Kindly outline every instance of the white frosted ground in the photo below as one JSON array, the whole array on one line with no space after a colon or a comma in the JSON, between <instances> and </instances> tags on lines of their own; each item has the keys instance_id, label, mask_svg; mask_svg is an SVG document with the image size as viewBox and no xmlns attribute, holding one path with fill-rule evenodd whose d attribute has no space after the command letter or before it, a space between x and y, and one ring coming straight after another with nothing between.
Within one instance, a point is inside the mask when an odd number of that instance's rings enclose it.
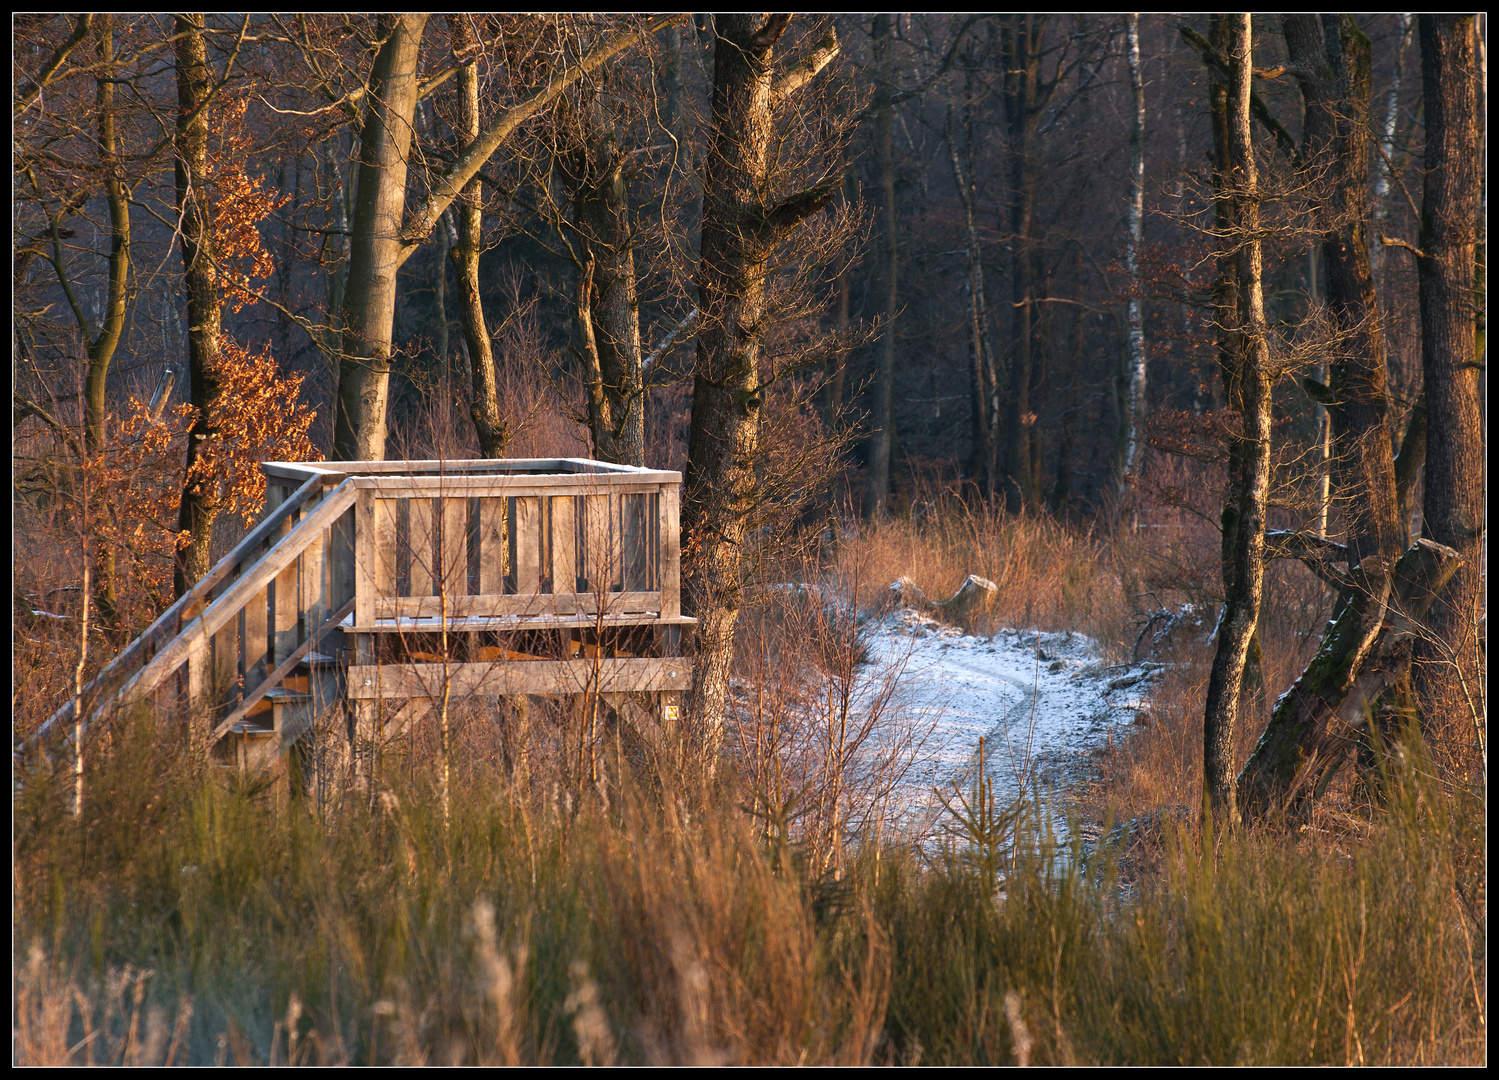
<instances>
[{"instance_id":1,"label":"white frosted ground","mask_svg":"<svg viewBox=\"0 0 1499 1080\"><path fill-rule=\"evenodd\" d=\"M991 637L975 637L908 608L866 622L860 633L866 643L872 673L894 665L900 669L894 708L932 730L921 757L896 800L900 815L918 832L925 832L938 811L931 789L937 785L950 792L953 779L970 789L979 738L985 738L987 769L1000 801L1026 790L1059 786L1085 759L1084 755L1106 743L1111 729L1127 730L1142 707L1149 676L1159 665L1108 666L1093 641L1079 634L1005 630Z\"/></svg>"}]
</instances>

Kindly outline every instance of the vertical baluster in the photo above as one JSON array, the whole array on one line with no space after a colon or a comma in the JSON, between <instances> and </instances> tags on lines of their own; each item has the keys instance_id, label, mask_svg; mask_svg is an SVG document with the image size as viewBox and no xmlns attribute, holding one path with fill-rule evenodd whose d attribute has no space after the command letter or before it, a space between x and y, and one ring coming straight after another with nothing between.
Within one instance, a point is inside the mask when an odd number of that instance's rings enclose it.
<instances>
[{"instance_id":1,"label":"vertical baluster","mask_svg":"<svg viewBox=\"0 0 1499 1080\"><path fill-rule=\"evenodd\" d=\"M434 526L433 501L429 498L414 498L409 501L410 541L411 554L410 569L410 595L417 597L429 597L435 594L434 584L438 578L434 552L436 538Z\"/></svg>"},{"instance_id":2,"label":"vertical baluster","mask_svg":"<svg viewBox=\"0 0 1499 1080\"><path fill-rule=\"evenodd\" d=\"M396 582L398 567L397 531L397 500L387 498L376 498L373 505L373 564L371 568L374 596L381 598L388 598L397 595Z\"/></svg>"},{"instance_id":3,"label":"vertical baluster","mask_svg":"<svg viewBox=\"0 0 1499 1080\"><path fill-rule=\"evenodd\" d=\"M576 498L571 495L550 497L551 537L551 568L552 592L559 597L557 612L562 613L572 610L570 602L577 589L578 567L578 552L576 518Z\"/></svg>"},{"instance_id":4,"label":"vertical baluster","mask_svg":"<svg viewBox=\"0 0 1499 1080\"><path fill-rule=\"evenodd\" d=\"M510 500L512 517L512 548L515 588L517 594L527 596L537 594L540 586L541 512L540 499L536 497L517 497Z\"/></svg>"},{"instance_id":5,"label":"vertical baluster","mask_svg":"<svg viewBox=\"0 0 1499 1080\"><path fill-rule=\"evenodd\" d=\"M247 693L263 682L274 665L269 662L269 588L259 590L248 602L243 612L243 651L244 691Z\"/></svg>"},{"instance_id":6,"label":"vertical baluster","mask_svg":"<svg viewBox=\"0 0 1499 1080\"><path fill-rule=\"evenodd\" d=\"M440 499L442 528L441 533L441 578L443 594L448 597L448 611L452 614L454 598L468 595L468 498L450 496Z\"/></svg>"},{"instance_id":7,"label":"vertical baluster","mask_svg":"<svg viewBox=\"0 0 1499 1080\"><path fill-rule=\"evenodd\" d=\"M479 594L484 595L499 595L505 592L506 560L508 548L506 500L502 498L482 498L478 500L479 506L478 536L479 554Z\"/></svg>"}]
</instances>

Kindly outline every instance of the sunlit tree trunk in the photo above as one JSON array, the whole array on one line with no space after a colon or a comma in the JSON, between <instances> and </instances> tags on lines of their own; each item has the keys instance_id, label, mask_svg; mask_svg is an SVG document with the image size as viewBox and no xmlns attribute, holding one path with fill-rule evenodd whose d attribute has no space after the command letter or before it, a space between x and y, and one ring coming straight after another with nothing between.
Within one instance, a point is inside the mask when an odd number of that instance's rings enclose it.
<instances>
[{"instance_id":1,"label":"sunlit tree trunk","mask_svg":"<svg viewBox=\"0 0 1499 1080\"><path fill-rule=\"evenodd\" d=\"M178 552L174 576L174 593L180 597L210 569L213 526L219 504L218 478L203 467L202 458L220 436L215 421L216 405L221 393L219 370L221 319L207 174L208 109L202 106L210 93L211 75L206 58L203 15L186 13L175 18L178 109L176 152L176 196L188 315L189 370L191 402L197 412L188 440L184 485L180 500L178 529L188 534L188 544Z\"/></svg>"},{"instance_id":2,"label":"sunlit tree trunk","mask_svg":"<svg viewBox=\"0 0 1499 1080\"><path fill-rule=\"evenodd\" d=\"M1238 816L1233 779L1233 746L1245 666L1257 624L1262 597L1266 510L1270 468L1270 394L1267 344L1263 301L1258 178L1251 137L1249 100L1252 63L1252 33L1249 15L1227 17L1224 54L1230 65L1226 99L1230 194L1234 204L1235 229L1223 242L1232 245L1237 306L1235 324L1238 352L1235 360L1238 407L1241 417L1242 456L1229 480L1228 501L1235 506L1236 526L1232 549L1228 553L1232 574L1218 628L1217 647L1210 674L1205 711L1204 770L1206 793L1214 811L1233 823Z\"/></svg>"},{"instance_id":3,"label":"sunlit tree trunk","mask_svg":"<svg viewBox=\"0 0 1499 1080\"><path fill-rule=\"evenodd\" d=\"M503 458L511 435L499 412L498 383L493 349L482 306L480 286L480 258L482 250L482 181L475 175L459 196L458 222L449 253L455 269L460 317L470 371L471 387L470 411L483 458ZM459 107L459 137L470 144L480 136L478 73L472 57L457 74ZM454 51L465 55L475 42L468 15L449 15Z\"/></svg>"},{"instance_id":4,"label":"sunlit tree trunk","mask_svg":"<svg viewBox=\"0 0 1499 1080\"><path fill-rule=\"evenodd\" d=\"M380 17L379 34L384 40L371 71L366 119L362 132L355 207L351 228L349 269L344 293L342 350L336 406L333 457L338 460L382 460L385 450L387 405L398 270L406 255L401 230L406 200L406 183L418 89L417 68L421 39L428 16L423 13Z\"/></svg>"},{"instance_id":5,"label":"sunlit tree trunk","mask_svg":"<svg viewBox=\"0 0 1499 1080\"><path fill-rule=\"evenodd\" d=\"M740 557L754 494L753 456L758 442L762 403L759 364L768 265L775 250L806 218L831 202L843 184L838 177L767 207L764 201L774 137L771 94L773 51L789 23L790 15L715 15L716 36L708 154L704 170L704 214L697 281L700 315L683 513L684 592L698 623L690 707L707 761L715 761L721 746L734 631L741 602Z\"/></svg>"},{"instance_id":6,"label":"sunlit tree trunk","mask_svg":"<svg viewBox=\"0 0 1499 1080\"><path fill-rule=\"evenodd\" d=\"M1330 351L1330 387L1310 386L1327 407L1332 435L1332 488L1342 510L1348 581L1321 650L1297 681L1296 693L1283 696L1238 783L1245 812L1263 813L1295 789L1297 800L1316 795L1339 767L1351 740L1330 756L1321 720L1309 723L1302 702L1318 694L1331 701L1356 676L1385 625L1405 533L1399 522L1395 463L1389 435L1385 355L1369 251L1370 226L1368 128L1371 89L1369 41L1348 16L1284 15L1283 26L1288 50L1305 102L1301 177L1314 199L1314 220L1322 224L1321 250L1326 306L1336 333Z\"/></svg>"},{"instance_id":7,"label":"sunlit tree trunk","mask_svg":"<svg viewBox=\"0 0 1499 1080\"><path fill-rule=\"evenodd\" d=\"M1422 15L1418 16L1426 126L1425 176L1417 263L1422 333L1422 355L1429 428L1423 498L1423 535L1456 550L1464 562L1431 609L1428 638L1416 643L1416 686L1423 722L1437 730L1452 722L1473 726L1470 735L1481 744L1486 723L1482 626L1484 580L1485 480L1486 431L1481 404L1483 362L1476 336L1476 323L1484 311L1475 250L1482 237L1481 214L1482 167L1478 95L1480 84L1473 15Z\"/></svg>"}]
</instances>

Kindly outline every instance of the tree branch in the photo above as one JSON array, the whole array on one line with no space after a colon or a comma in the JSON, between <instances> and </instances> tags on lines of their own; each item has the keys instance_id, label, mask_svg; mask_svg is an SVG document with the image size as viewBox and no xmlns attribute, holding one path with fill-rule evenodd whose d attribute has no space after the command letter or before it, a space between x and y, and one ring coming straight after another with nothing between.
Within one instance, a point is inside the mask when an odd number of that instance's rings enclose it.
<instances>
[{"instance_id":1,"label":"tree branch","mask_svg":"<svg viewBox=\"0 0 1499 1080\"><path fill-rule=\"evenodd\" d=\"M658 17L610 38L552 79L542 88L507 111L486 131L461 151L456 159L436 182L431 193L403 231L404 244L400 260L405 261L428 236L441 216L493 154L522 125L559 97L569 86L596 70L613 57L681 16L669 15Z\"/></svg>"},{"instance_id":2,"label":"tree branch","mask_svg":"<svg viewBox=\"0 0 1499 1080\"><path fill-rule=\"evenodd\" d=\"M755 227L762 239L773 243L782 239L804 220L818 212L834 199L843 186L843 177L841 173L813 187L788 197L763 215Z\"/></svg>"},{"instance_id":3,"label":"tree branch","mask_svg":"<svg viewBox=\"0 0 1499 1080\"><path fill-rule=\"evenodd\" d=\"M80 14L78 18L73 34L55 50L52 56L39 74L33 87L18 98L13 107L13 117L24 111L42 92L67 58L88 35L93 18L92 14Z\"/></svg>"},{"instance_id":4,"label":"tree branch","mask_svg":"<svg viewBox=\"0 0 1499 1080\"><path fill-rule=\"evenodd\" d=\"M774 84L773 95L783 99L795 93L809 82L838 55L840 48L834 27L829 26L827 32L814 50L784 73Z\"/></svg>"},{"instance_id":5,"label":"tree branch","mask_svg":"<svg viewBox=\"0 0 1499 1080\"><path fill-rule=\"evenodd\" d=\"M1277 143L1298 168L1303 164L1300 153L1295 141L1284 127L1273 115L1256 90L1251 90L1250 101L1251 111L1255 118L1275 139ZM1178 30L1186 44L1199 54L1206 64L1225 77L1229 76L1229 67L1209 41L1187 24L1179 24Z\"/></svg>"}]
</instances>

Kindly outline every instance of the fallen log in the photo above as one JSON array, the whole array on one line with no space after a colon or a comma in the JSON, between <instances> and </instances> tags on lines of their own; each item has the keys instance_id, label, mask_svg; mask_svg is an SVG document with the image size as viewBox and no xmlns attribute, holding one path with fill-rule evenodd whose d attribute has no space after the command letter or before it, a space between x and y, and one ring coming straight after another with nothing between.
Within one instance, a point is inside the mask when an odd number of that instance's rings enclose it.
<instances>
[{"instance_id":1,"label":"fallen log","mask_svg":"<svg viewBox=\"0 0 1499 1080\"><path fill-rule=\"evenodd\" d=\"M1277 700L1269 724L1237 780L1239 809L1246 818L1258 817L1279 809L1293 810L1322 794L1349 752L1369 728L1371 709L1383 693L1402 678L1410 666L1412 646L1420 633L1421 622L1438 594L1463 562L1456 550L1423 538L1414 542L1391 571L1375 556L1350 569L1352 596L1331 625L1318 652L1292 686Z\"/></svg>"}]
</instances>

